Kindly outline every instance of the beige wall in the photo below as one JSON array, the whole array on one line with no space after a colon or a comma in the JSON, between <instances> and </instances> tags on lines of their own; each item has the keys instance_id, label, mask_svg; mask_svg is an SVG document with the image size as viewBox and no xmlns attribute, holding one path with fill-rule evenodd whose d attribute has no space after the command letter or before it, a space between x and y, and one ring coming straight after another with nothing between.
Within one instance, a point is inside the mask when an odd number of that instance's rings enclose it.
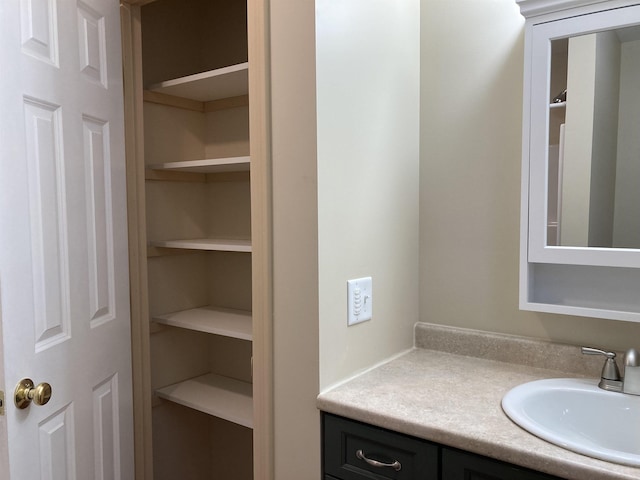
<instances>
[{"instance_id":1,"label":"beige wall","mask_svg":"<svg viewBox=\"0 0 640 480\"><path fill-rule=\"evenodd\" d=\"M274 411L274 478L278 480L320 479L320 425L315 400L319 391L318 336L318 302L316 146L314 0L270 0L271 51L273 224L273 265Z\"/></svg>"},{"instance_id":2,"label":"beige wall","mask_svg":"<svg viewBox=\"0 0 640 480\"><path fill-rule=\"evenodd\" d=\"M318 176L318 229L320 356L320 390L324 389L372 365L413 347L413 326L418 319L418 271L419 107L419 0L351 0L347 2L316 0L316 49ZM347 280L371 275L373 283L373 320L347 327Z\"/></svg>"},{"instance_id":3,"label":"beige wall","mask_svg":"<svg viewBox=\"0 0 640 480\"><path fill-rule=\"evenodd\" d=\"M271 40L274 285L274 423L275 477L279 480L320 478L320 424L315 402L319 389L412 346L412 325L418 320L418 246L419 0L403 0L390 6L389 2L364 0L345 2L302 0L271 0ZM374 284L374 320L346 329L346 279L372 275ZM318 27L318 110L316 118L316 20ZM346 207L352 205L358 208L355 214Z\"/></svg>"},{"instance_id":4,"label":"beige wall","mask_svg":"<svg viewBox=\"0 0 640 480\"><path fill-rule=\"evenodd\" d=\"M523 47L523 21L514 0L422 0L421 21L421 84L420 313L421 321L536 337L574 344L588 344L620 349L639 344L640 324L518 311L518 270Z\"/></svg>"}]
</instances>

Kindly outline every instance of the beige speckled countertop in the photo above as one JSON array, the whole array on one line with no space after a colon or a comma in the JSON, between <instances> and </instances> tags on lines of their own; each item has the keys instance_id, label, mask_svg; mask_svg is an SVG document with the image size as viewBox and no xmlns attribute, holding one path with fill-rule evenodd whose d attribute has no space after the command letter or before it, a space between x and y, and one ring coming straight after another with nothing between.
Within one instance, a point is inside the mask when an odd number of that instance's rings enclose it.
<instances>
[{"instance_id":1,"label":"beige speckled countertop","mask_svg":"<svg viewBox=\"0 0 640 480\"><path fill-rule=\"evenodd\" d=\"M501 409L501 399L506 392L517 385L537 379L582 376L588 371L598 375L602 360L580 356L577 347L562 346L501 335L495 335L418 323L416 330L416 349L319 395L317 405L321 410L479 454L572 480L640 479L640 469L615 464L590 458L553 445L530 434L511 422ZM566 371L530 366L553 361L553 357L576 361L573 369L561 364ZM529 365L507 362L504 357L511 350L513 354L520 353L516 361L522 362L523 356ZM450 353L462 350L466 355Z\"/></svg>"}]
</instances>

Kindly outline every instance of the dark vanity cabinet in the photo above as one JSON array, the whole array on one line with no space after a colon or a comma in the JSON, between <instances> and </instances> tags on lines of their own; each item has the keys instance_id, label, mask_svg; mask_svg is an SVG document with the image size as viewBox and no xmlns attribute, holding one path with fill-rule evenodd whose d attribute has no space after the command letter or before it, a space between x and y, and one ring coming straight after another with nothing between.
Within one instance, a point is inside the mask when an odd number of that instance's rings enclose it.
<instances>
[{"instance_id":1,"label":"dark vanity cabinet","mask_svg":"<svg viewBox=\"0 0 640 480\"><path fill-rule=\"evenodd\" d=\"M501 480L555 480L559 478L442 445L323 412L323 480Z\"/></svg>"},{"instance_id":2,"label":"dark vanity cabinet","mask_svg":"<svg viewBox=\"0 0 640 480\"><path fill-rule=\"evenodd\" d=\"M438 479L439 448L437 444L363 423L325 413L323 417L323 461L325 480L335 479L346 480L383 479L406 480L418 479L433 480Z\"/></svg>"},{"instance_id":3,"label":"dark vanity cabinet","mask_svg":"<svg viewBox=\"0 0 640 480\"><path fill-rule=\"evenodd\" d=\"M445 447L441 447L441 479L448 480L559 480L559 477L552 476L475 454L455 449Z\"/></svg>"}]
</instances>

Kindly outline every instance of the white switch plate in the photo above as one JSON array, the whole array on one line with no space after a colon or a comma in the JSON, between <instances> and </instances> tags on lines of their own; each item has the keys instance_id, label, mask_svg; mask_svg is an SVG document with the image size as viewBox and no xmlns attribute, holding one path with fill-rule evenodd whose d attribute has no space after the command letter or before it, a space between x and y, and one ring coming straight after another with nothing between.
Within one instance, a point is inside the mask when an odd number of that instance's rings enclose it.
<instances>
[{"instance_id":1,"label":"white switch plate","mask_svg":"<svg viewBox=\"0 0 640 480\"><path fill-rule=\"evenodd\" d=\"M363 278L347 280L348 300L348 326L349 326L372 319L372 277L365 277Z\"/></svg>"}]
</instances>

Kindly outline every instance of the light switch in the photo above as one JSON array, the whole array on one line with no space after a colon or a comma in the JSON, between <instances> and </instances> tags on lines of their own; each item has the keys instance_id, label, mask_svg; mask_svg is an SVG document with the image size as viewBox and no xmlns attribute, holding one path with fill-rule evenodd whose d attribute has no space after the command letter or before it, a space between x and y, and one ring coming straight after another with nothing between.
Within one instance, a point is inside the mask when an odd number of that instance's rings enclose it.
<instances>
[{"instance_id":1,"label":"light switch","mask_svg":"<svg viewBox=\"0 0 640 480\"><path fill-rule=\"evenodd\" d=\"M363 278L348 280L347 284L348 296L348 324L349 326L372 319L372 277L365 277Z\"/></svg>"}]
</instances>

